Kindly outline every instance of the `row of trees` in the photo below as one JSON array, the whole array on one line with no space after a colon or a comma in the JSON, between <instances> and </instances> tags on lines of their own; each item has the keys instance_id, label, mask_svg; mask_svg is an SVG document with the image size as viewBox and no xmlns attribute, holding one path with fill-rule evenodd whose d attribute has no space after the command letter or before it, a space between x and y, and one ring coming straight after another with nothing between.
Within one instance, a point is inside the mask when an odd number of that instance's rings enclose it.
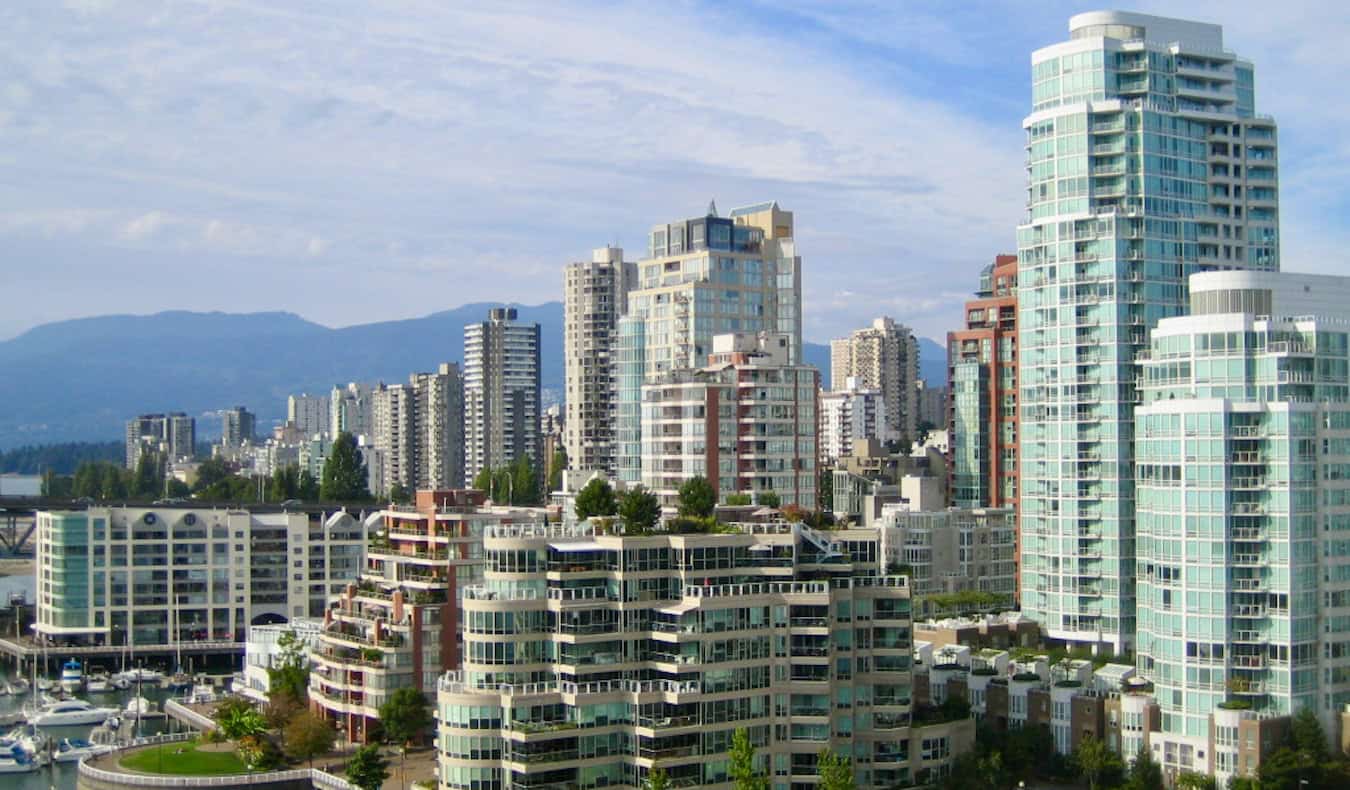
<instances>
[{"instance_id":1,"label":"row of trees","mask_svg":"<svg viewBox=\"0 0 1350 790\"><path fill-rule=\"evenodd\" d=\"M577 517L582 519L597 517L607 518L618 516L628 534L645 534L655 527L660 517L660 503L655 495L638 486L617 494L606 480L596 477L578 492L574 505ZM684 481L678 492L677 503L678 517L668 520L666 530L678 533L708 533L724 529L716 520L717 494L709 481L700 475ZM807 511L795 505L780 508L783 515L788 521L801 521L813 526L826 527L834 522L830 515ZM776 493L770 491L757 494L757 504L778 509L781 500ZM735 494L727 497L728 505L751 505L749 494Z\"/></svg>"},{"instance_id":2,"label":"row of trees","mask_svg":"<svg viewBox=\"0 0 1350 790\"><path fill-rule=\"evenodd\" d=\"M527 456L521 456L509 465L492 469L485 468L479 472L473 480L472 487L486 492L493 503L514 505L535 506L543 504L543 494L533 460Z\"/></svg>"},{"instance_id":3,"label":"row of trees","mask_svg":"<svg viewBox=\"0 0 1350 790\"><path fill-rule=\"evenodd\" d=\"M122 441L105 442L72 442L42 445L27 445L0 452L0 473L39 474L71 475L81 463L103 461L114 462L124 458L125 447Z\"/></svg>"},{"instance_id":4,"label":"row of trees","mask_svg":"<svg viewBox=\"0 0 1350 790\"><path fill-rule=\"evenodd\" d=\"M771 786L767 771L757 764L755 748L745 728L739 728L734 731L729 752L729 774L737 790L768 790ZM819 780L816 786L819 790L852 790L856 787L850 759L826 749L820 752L817 764L817 773ZM657 766L650 771L644 784L645 790L671 790L671 782L665 771Z\"/></svg>"},{"instance_id":5,"label":"row of trees","mask_svg":"<svg viewBox=\"0 0 1350 790\"><path fill-rule=\"evenodd\" d=\"M166 480L164 461L158 454L146 452L141 455L134 470L125 469L122 464L105 461L86 461L79 464L72 475L59 475L50 470L42 475L41 496L59 498L76 498L85 497L102 500L127 499L155 499L167 496L185 496L191 491L184 483L175 479Z\"/></svg>"}]
</instances>

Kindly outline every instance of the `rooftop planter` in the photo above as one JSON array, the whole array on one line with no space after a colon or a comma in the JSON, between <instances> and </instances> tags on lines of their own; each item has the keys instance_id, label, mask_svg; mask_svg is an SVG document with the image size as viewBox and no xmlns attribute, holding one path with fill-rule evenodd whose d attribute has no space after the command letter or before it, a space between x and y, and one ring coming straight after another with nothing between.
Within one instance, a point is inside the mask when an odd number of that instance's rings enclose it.
<instances>
[{"instance_id":1,"label":"rooftop planter","mask_svg":"<svg viewBox=\"0 0 1350 790\"><path fill-rule=\"evenodd\" d=\"M1020 672L1012 676L1012 681L1023 682L1036 682L1040 680L1040 676L1033 672Z\"/></svg>"}]
</instances>

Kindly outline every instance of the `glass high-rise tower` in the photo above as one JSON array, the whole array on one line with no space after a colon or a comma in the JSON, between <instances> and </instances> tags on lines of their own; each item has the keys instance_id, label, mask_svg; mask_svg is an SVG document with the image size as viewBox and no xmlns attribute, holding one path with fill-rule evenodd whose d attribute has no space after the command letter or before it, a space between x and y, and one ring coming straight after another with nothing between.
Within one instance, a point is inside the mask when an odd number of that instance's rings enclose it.
<instances>
[{"instance_id":1,"label":"glass high-rise tower","mask_svg":"<svg viewBox=\"0 0 1350 790\"><path fill-rule=\"evenodd\" d=\"M1027 134L1027 214L1018 229L1022 607L1052 638L1121 648L1132 643L1135 629L1135 555L1133 423L1137 395L1135 357L1146 346L1148 330L1162 319L1185 312L1188 275L1207 268L1279 269L1276 128L1273 119L1256 115L1252 64L1225 50L1220 26L1123 12L1091 12L1070 18L1070 39L1036 51L1032 57L1033 107L1023 124Z\"/></svg>"}]
</instances>

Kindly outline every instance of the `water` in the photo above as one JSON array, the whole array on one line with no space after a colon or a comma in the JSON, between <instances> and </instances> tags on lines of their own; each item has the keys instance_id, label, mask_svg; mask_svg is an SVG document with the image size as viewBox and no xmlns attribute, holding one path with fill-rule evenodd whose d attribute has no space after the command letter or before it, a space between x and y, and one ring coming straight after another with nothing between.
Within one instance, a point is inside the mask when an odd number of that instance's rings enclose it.
<instances>
[{"instance_id":1,"label":"water","mask_svg":"<svg viewBox=\"0 0 1350 790\"><path fill-rule=\"evenodd\" d=\"M6 790L74 790L77 782L77 763L54 763L34 773L0 775L0 786ZM94 694L82 693L76 696L101 707L114 707L122 709L137 695L135 685L127 691L114 690L109 693ZM94 725L42 727L42 732L55 741L65 738L88 738ZM167 688L142 686L140 695L155 703L155 708L161 710L163 701L174 695ZM0 698L0 713L8 713L18 710L32 700L31 691L19 698L7 695ZM141 720L141 734L148 735L169 731L169 720L161 717Z\"/></svg>"}]
</instances>

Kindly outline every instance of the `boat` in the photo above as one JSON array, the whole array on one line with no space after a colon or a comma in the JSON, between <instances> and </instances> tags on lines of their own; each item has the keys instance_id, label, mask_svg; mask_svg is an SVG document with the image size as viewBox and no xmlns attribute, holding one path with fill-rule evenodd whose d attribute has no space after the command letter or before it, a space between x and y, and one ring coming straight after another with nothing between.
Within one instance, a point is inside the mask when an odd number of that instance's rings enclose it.
<instances>
[{"instance_id":1,"label":"boat","mask_svg":"<svg viewBox=\"0 0 1350 790\"><path fill-rule=\"evenodd\" d=\"M181 691L190 688L193 684L192 678L187 674L180 671L171 676L164 684L172 691Z\"/></svg>"},{"instance_id":2,"label":"boat","mask_svg":"<svg viewBox=\"0 0 1350 790\"><path fill-rule=\"evenodd\" d=\"M0 774L32 773L38 770L41 764L18 744L0 741Z\"/></svg>"},{"instance_id":3,"label":"boat","mask_svg":"<svg viewBox=\"0 0 1350 790\"><path fill-rule=\"evenodd\" d=\"M19 677L14 679L7 684L7 689L10 694L17 696L25 694L29 691L31 687L27 679Z\"/></svg>"},{"instance_id":4,"label":"boat","mask_svg":"<svg viewBox=\"0 0 1350 790\"><path fill-rule=\"evenodd\" d=\"M77 762L86 758L109 753L116 750L115 746L103 744L94 744L87 740L76 738L65 738L58 743L53 754L53 762Z\"/></svg>"},{"instance_id":5,"label":"boat","mask_svg":"<svg viewBox=\"0 0 1350 790\"><path fill-rule=\"evenodd\" d=\"M32 725L24 724L13 729L2 739L0 743L16 743L30 755L46 754L49 738Z\"/></svg>"},{"instance_id":6,"label":"boat","mask_svg":"<svg viewBox=\"0 0 1350 790\"><path fill-rule=\"evenodd\" d=\"M74 694L82 689L84 682L83 669L82 664L77 660L72 658L63 664L60 680L60 687L69 694Z\"/></svg>"},{"instance_id":7,"label":"boat","mask_svg":"<svg viewBox=\"0 0 1350 790\"><path fill-rule=\"evenodd\" d=\"M154 711L153 703L145 697L137 697L128 702L121 714L130 717L143 716Z\"/></svg>"},{"instance_id":8,"label":"boat","mask_svg":"<svg viewBox=\"0 0 1350 790\"><path fill-rule=\"evenodd\" d=\"M36 726L56 726L94 724L99 724L117 713L116 709L95 706L86 701L78 699L70 699L44 705L41 709L31 712L28 722Z\"/></svg>"},{"instance_id":9,"label":"boat","mask_svg":"<svg viewBox=\"0 0 1350 790\"><path fill-rule=\"evenodd\" d=\"M121 675L114 675L109 681L109 683L113 689L120 690L126 690L130 689L133 682L126 677Z\"/></svg>"},{"instance_id":10,"label":"boat","mask_svg":"<svg viewBox=\"0 0 1350 790\"><path fill-rule=\"evenodd\" d=\"M105 673L100 672L89 675L86 681L86 691L89 693L107 693L114 690L109 676Z\"/></svg>"},{"instance_id":11,"label":"boat","mask_svg":"<svg viewBox=\"0 0 1350 790\"><path fill-rule=\"evenodd\" d=\"M56 684L50 678L42 677L37 680L36 685L38 690L44 692L50 691Z\"/></svg>"},{"instance_id":12,"label":"boat","mask_svg":"<svg viewBox=\"0 0 1350 790\"><path fill-rule=\"evenodd\" d=\"M162 682L164 677L163 674L155 670L142 667L138 667L121 673L114 677L124 679L131 684L139 682L145 684L158 684Z\"/></svg>"}]
</instances>

